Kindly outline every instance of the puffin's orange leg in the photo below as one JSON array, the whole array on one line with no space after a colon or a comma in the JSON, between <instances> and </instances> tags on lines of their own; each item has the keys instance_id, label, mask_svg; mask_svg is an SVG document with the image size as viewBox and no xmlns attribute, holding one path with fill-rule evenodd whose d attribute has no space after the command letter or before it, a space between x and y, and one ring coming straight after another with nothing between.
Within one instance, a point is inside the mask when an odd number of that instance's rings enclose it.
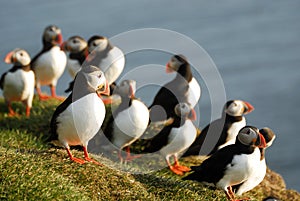
<instances>
[{"instance_id":1,"label":"puffin's orange leg","mask_svg":"<svg viewBox=\"0 0 300 201\"><path fill-rule=\"evenodd\" d=\"M67 152L69 156L70 160L80 164L84 164L86 162L82 159L81 159L73 157L72 153L71 153L69 148L66 148Z\"/></svg>"},{"instance_id":2,"label":"puffin's orange leg","mask_svg":"<svg viewBox=\"0 0 300 201\"><path fill-rule=\"evenodd\" d=\"M36 90L38 94L40 100L43 101L49 99L49 96L42 93L42 92L40 88L41 87L36 87Z\"/></svg>"},{"instance_id":3,"label":"puffin's orange leg","mask_svg":"<svg viewBox=\"0 0 300 201\"><path fill-rule=\"evenodd\" d=\"M179 164L178 160L176 156L174 156L174 160L175 162L174 167L179 170L183 172L188 172L192 170L189 168L190 167L179 165Z\"/></svg>"},{"instance_id":4,"label":"puffin's orange leg","mask_svg":"<svg viewBox=\"0 0 300 201\"><path fill-rule=\"evenodd\" d=\"M130 161L134 159L139 158L142 156L140 155L134 155L134 156L130 154L130 148L128 145L126 148L127 155L125 160L128 161Z\"/></svg>"},{"instance_id":5,"label":"puffin's orange leg","mask_svg":"<svg viewBox=\"0 0 300 201\"><path fill-rule=\"evenodd\" d=\"M185 173L183 172L182 171L178 169L174 166L171 165L168 158L167 157L166 161L169 168L172 172L178 175L182 175Z\"/></svg>"},{"instance_id":6,"label":"puffin's orange leg","mask_svg":"<svg viewBox=\"0 0 300 201\"><path fill-rule=\"evenodd\" d=\"M102 166L102 164L101 164L95 160L90 158L88 154L87 149L84 145L83 147L84 155L86 161L92 162L98 165Z\"/></svg>"},{"instance_id":7,"label":"puffin's orange leg","mask_svg":"<svg viewBox=\"0 0 300 201\"><path fill-rule=\"evenodd\" d=\"M56 99L59 100L63 101L65 98L63 97L57 96L56 91L56 87L54 86L50 86L51 93L51 97Z\"/></svg>"}]
</instances>

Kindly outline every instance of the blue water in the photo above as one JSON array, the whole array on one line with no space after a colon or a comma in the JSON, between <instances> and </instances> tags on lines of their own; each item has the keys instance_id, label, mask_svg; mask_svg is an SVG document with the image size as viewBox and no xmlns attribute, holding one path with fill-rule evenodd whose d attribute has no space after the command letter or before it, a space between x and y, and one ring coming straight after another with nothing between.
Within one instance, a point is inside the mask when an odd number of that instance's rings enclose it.
<instances>
[{"instance_id":1,"label":"blue water","mask_svg":"<svg viewBox=\"0 0 300 201\"><path fill-rule=\"evenodd\" d=\"M300 146L299 130L300 98L299 90L300 82L300 2L295 0L253 1L240 0L214 1L154 1L108 2L71 0L73 1L45 1L41 3L31 0L18 1L13 0L0 3L0 57L3 58L7 52L17 47L25 48L33 57L41 48L41 35L46 25L55 24L62 28L64 39L77 34L87 39L94 34L98 34L112 37L120 33L140 28L161 28L173 30L189 37L198 43L209 53L216 65L223 79L226 91L227 99L244 99L255 106L255 111L247 116L249 124L259 127L268 126L277 134L277 138L272 147L267 150L267 162L270 168L282 174L286 181L288 187L300 191L300 164L299 160ZM154 51L146 51L127 55L126 71L137 66L151 63L165 65L169 58L170 54ZM199 78L203 91L199 105L200 109L200 127L204 127L211 119L209 93L203 81ZM58 93L62 94L70 78L66 71L58 84ZM140 94L141 98L147 103L151 102L154 91L149 88L149 93ZM1 74L10 67L2 62L0 68ZM155 35L148 40L157 40Z\"/></svg>"}]
</instances>

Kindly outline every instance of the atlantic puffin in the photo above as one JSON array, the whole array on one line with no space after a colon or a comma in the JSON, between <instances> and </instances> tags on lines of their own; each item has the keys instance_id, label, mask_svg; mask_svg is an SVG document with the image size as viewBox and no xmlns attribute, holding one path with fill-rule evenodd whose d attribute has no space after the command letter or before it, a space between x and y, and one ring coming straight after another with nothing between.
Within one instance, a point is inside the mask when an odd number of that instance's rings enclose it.
<instances>
[{"instance_id":1,"label":"atlantic puffin","mask_svg":"<svg viewBox=\"0 0 300 201\"><path fill-rule=\"evenodd\" d=\"M206 137L208 133L218 136L220 136L217 142L209 153L208 155L215 153L219 149L230 144L234 144L238 133L240 129L246 126L246 118L243 116L253 111L254 107L249 103L245 101L239 100L231 100L226 102L224 106L221 118L214 121L207 125L201 132L201 133L194 142L184 154L183 157L194 155L199 155L203 144Z\"/></svg>"},{"instance_id":2,"label":"atlantic puffin","mask_svg":"<svg viewBox=\"0 0 300 201\"><path fill-rule=\"evenodd\" d=\"M151 122L157 122L162 121L169 118L169 117L174 115L174 107L180 102L185 102L189 103L191 108L194 108L198 101L200 97L201 93L201 89L197 81L193 76L190 65L187 60L185 56L181 55L174 55L166 65L166 72L169 73L173 72L177 72L176 77L171 81L167 83L163 86L161 88L157 93L152 103L149 107L150 111L150 118Z\"/></svg>"},{"instance_id":3,"label":"atlantic puffin","mask_svg":"<svg viewBox=\"0 0 300 201\"><path fill-rule=\"evenodd\" d=\"M50 25L45 28L42 38L43 46L42 50L32 59L31 64L32 69L35 73L36 79L36 89L40 100L45 100L50 97L46 95L42 95L41 86L45 85L50 86L51 92L51 97L62 100L62 98L56 95L56 88L57 82L63 73L67 62L67 58L65 53L61 50L59 46L63 42L61 31L61 29L54 25Z\"/></svg>"},{"instance_id":4,"label":"atlantic puffin","mask_svg":"<svg viewBox=\"0 0 300 201\"><path fill-rule=\"evenodd\" d=\"M119 77L123 71L125 64L125 58L124 54L121 49L113 45L112 44L107 37L97 35L93 35L88 41L88 49L90 54L87 59L89 65L90 64L97 66L103 71L108 82L111 87L111 93L113 92L113 88L116 86L115 82Z\"/></svg>"},{"instance_id":5,"label":"atlantic puffin","mask_svg":"<svg viewBox=\"0 0 300 201\"><path fill-rule=\"evenodd\" d=\"M191 145L196 138L197 132L196 128L192 121L196 119L195 112L193 112L189 104L185 103L179 103L174 107L175 115L171 117L173 119L173 123L164 127L160 132L151 139L149 141L145 148L145 152L149 153L153 153L159 151L165 158L167 164L171 171L178 175L182 175L187 172L191 169L185 166L179 165L178 159L179 155ZM171 166L170 157L174 157L174 165Z\"/></svg>"},{"instance_id":6,"label":"atlantic puffin","mask_svg":"<svg viewBox=\"0 0 300 201\"><path fill-rule=\"evenodd\" d=\"M262 182L266 174L267 167L265 157L265 149L271 146L276 137L276 136L272 130L270 128L266 127L259 130L259 132L264 136L266 143L266 148L260 148L260 150L261 156L259 165L256 167L255 171L253 171L251 176L247 180L240 184L236 186L233 186L233 190L235 191L236 195L241 195L246 192L251 190L256 187L256 186Z\"/></svg>"},{"instance_id":7,"label":"atlantic puffin","mask_svg":"<svg viewBox=\"0 0 300 201\"><path fill-rule=\"evenodd\" d=\"M74 79L77 73L81 68L87 57L89 53L88 50L87 41L83 38L79 36L76 35L71 37L66 41L61 44L61 49L65 51L69 52L69 54L67 60L67 64L66 66L71 77ZM69 83L69 87L65 91L66 93L72 91L73 86L74 84L74 80Z\"/></svg>"},{"instance_id":8,"label":"atlantic puffin","mask_svg":"<svg viewBox=\"0 0 300 201\"><path fill-rule=\"evenodd\" d=\"M26 106L26 116L29 117L33 99L34 93L35 76L33 72L30 67L30 63L31 59L29 54L23 49L17 48L7 54L4 61L9 64L13 64L13 67L8 71L4 73L1 77L0 83L0 87L3 91L3 95L8 107L9 112L9 116L13 116L17 115L12 108L11 102L16 101L22 101Z\"/></svg>"},{"instance_id":9,"label":"atlantic puffin","mask_svg":"<svg viewBox=\"0 0 300 201\"><path fill-rule=\"evenodd\" d=\"M132 159L136 157L130 155L130 151L129 146L138 139L140 138L145 131L148 125L149 117L149 111L146 105L140 100L135 98L136 85L136 81L132 80L124 80L118 85L117 85L113 93L121 97L121 103L117 108L112 114L104 130L104 133L108 140L119 149L119 157L122 162L124 160L120 151L126 147L127 147L127 156L125 159L125 161Z\"/></svg>"},{"instance_id":10,"label":"atlantic puffin","mask_svg":"<svg viewBox=\"0 0 300 201\"><path fill-rule=\"evenodd\" d=\"M87 150L88 143L97 133L102 125L105 115L105 107L102 101L99 97L99 94L108 94L109 90L108 85L103 72L98 68L94 66L84 66L77 74L75 79L74 88L75 89L62 104L58 106L53 115L51 121L51 136L49 140L52 141L58 139L61 144L65 147L71 160L81 164L85 163L85 161L97 162L89 158ZM81 159L73 157L70 151L70 146L79 145L83 146L85 160Z\"/></svg>"},{"instance_id":11,"label":"atlantic puffin","mask_svg":"<svg viewBox=\"0 0 300 201\"><path fill-rule=\"evenodd\" d=\"M228 200L235 200L235 195L232 190L232 186L237 185L241 183L250 178L252 174L256 169L260 162L261 154L257 147L262 148L266 148L266 142L263 136L256 127L250 126L244 126L239 132L235 144L229 145L221 149L216 152L210 157L204 161L201 165L197 166L192 166L191 169L194 172L183 178L185 180L194 180L200 182L204 182L213 184L217 187L225 191Z\"/></svg>"}]
</instances>

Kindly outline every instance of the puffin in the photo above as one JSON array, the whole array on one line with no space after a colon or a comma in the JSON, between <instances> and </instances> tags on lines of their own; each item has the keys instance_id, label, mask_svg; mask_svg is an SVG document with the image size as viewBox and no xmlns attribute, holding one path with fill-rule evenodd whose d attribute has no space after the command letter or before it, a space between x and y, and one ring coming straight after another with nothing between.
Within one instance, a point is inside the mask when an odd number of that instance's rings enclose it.
<instances>
[{"instance_id":1,"label":"puffin","mask_svg":"<svg viewBox=\"0 0 300 201\"><path fill-rule=\"evenodd\" d=\"M238 133L240 129L246 126L246 118L243 116L253 111L254 107L248 102L240 100L230 100L225 103L223 108L222 117L212 122L205 127L201 132L201 133L194 142L184 154L183 157L186 157L192 155L199 155L201 149L205 139L208 133L209 132L215 135L216 132L221 133L219 139L212 149L208 155L215 153L219 149L230 144L234 144Z\"/></svg>"},{"instance_id":2,"label":"puffin","mask_svg":"<svg viewBox=\"0 0 300 201\"><path fill-rule=\"evenodd\" d=\"M166 65L166 72L168 73L177 72L176 77L171 81L162 86L160 90L156 94L152 103L149 107L150 111L150 118L151 122L158 122L163 121L171 116L174 116L174 107L180 102L184 102L189 103L191 108L194 108L197 103L199 99L201 94L201 90L200 86L197 81L193 76L190 65L187 60L185 56L181 55L173 55Z\"/></svg>"},{"instance_id":3,"label":"puffin","mask_svg":"<svg viewBox=\"0 0 300 201\"><path fill-rule=\"evenodd\" d=\"M109 141L119 149L119 155L120 161L128 161L133 159L139 155L134 156L130 155L130 151L129 146L143 135L148 125L149 117L149 111L146 105L141 101L135 97L136 85L136 81L132 80L123 80L115 87L114 94L121 96L121 103L112 114L104 130L104 134ZM127 155L124 160L120 151L126 147Z\"/></svg>"},{"instance_id":4,"label":"puffin","mask_svg":"<svg viewBox=\"0 0 300 201\"><path fill-rule=\"evenodd\" d=\"M61 50L59 46L63 41L61 31L61 29L54 25L50 25L45 28L43 34L42 39L43 47L41 51L32 59L31 63L31 67L35 73L36 79L36 89L40 100L46 100L50 96L42 94L41 86L46 85L50 86L51 93L51 97L56 99L63 100L63 98L56 95L56 88L57 82L63 73L66 67L67 59L65 52Z\"/></svg>"},{"instance_id":5,"label":"puffin","mask_svg":"<svg viewBox=\"0 0 300 201\"><path fill-rule=\"evenodd\" d=\"M100 94L109 94L109 88L103 72L98 68L94 66L84 66L77 74L75 78L74 89L73 91L64 102L57 107L52 117L50 125L51 129L51 134L49 141L57 140L66 148L69 158L76 163L82 164L88 161L98 164L99 163L89 157L87 149L88 143L97 133L101 127L104 119L106 110L102 101L99 97ZM83 146L84 156L84 160L73 156L70 150L70 146L74 146L79 145Z\"/></svg>"},{"instance_id":6,"label":"puffin","mask_svg":"<svg viewBox=\"0 0 300 201\"><path fill-rule=\"evenodd\" d=\"M190 168L179 164L178 159L179 155L189 147L193 142L196 138L197 130L192 121L196 119L195 113L188 103L179 103L175 106L174 110L175 115L170 118L174 119L172 123L167 125L156 135L151 139L147 139L149 140L145 148L145 152L150 153L159 152L163 155L170 170L174 173L178 175L182 175L186 172L190 171ZM174 165L171 164L170 159L172 156L174 159Z\"/></svg>"},{"instance_id":7,"label":"puffin","mask_svg":"<svg viewBox=\"0 0 300 201\"><path fill-rule=\"evenodd\" d=\"M267 167L265 157L265 149L271 146L276 137L276 136L273 131L269 128L267 127L265 127L259 130L259 132L264 136L266 143L266 147L264 148L256 148L261 150L260 151L261 156L259 165L257 166L255 171L253 171L251 176L247 180L240 184L236 186L233 186L233 190L235 191L236 195L240 195L239 196L246 192L251 190L256 187L256 186L262 182L266 174Z\"/></svg>"},{"instance_id":8,"label":"puffin","mask_svg":"<svg viewBox=\"0 0 300 201\"><path fill-rule=\"evenodd\" d=\"M34 95L35 76L33 71L31 70L30 63L31 59L30 56L26 50L17 48L7 54L4 60L6 64L13 64L13 67L2 75L0 81L0 87L3 91L3 95L9 111L9 116L17 116L17 115L12 108L11 102L15 101L19 101L23 102L26 106L26 116L29 117L33 99Z\"/></svg>"},{"instance_id":9,"label":"puffin","mask_svg":"<svg viewBox=\"0 0 300 201\"><path fill-rule=\"evenodd\" d=\"M88 41L88 49L90 54L87 59L87 63L90 64L97 66L103 71L108 82L110 86L111 92L112 95L113 91L113 90L115 86L115 82L119 77L123 71L125 64L125 58L124 54L121 49L120 49L112 44L107 37L97 35L93 35Z\"/></svg>"},{"instance_id":10,"label":"puffin","mask_svg":"<svg viewBox=\"0 0 300 201\"><path fill-rule=\"evenodd\" d=\"M62 43L61 48L63 50L70 53L69 54L67 60L67 64L66 66L68 70L70 76L74 79L77 73L81 68L85 61L89 53L88 50L87 41L83 38L79 36L76 35L71 37L66 41ZM74 80L69 83L69 87L65 91L66 93L71 92L74 84Z\"/></svg>"},{"instance_id":11,"label":"puffin","mask_svg":"<svg viewBox=\"0 0 300 201\"><path fill-rule=\"evenodd\" d=\"M220 149L203 162L200 166L192 166L191 169L192 173L182 179L185 180L192 180L200 182L204 182L214 184L218 188L224 190L225 193L228 199L232 201L235 200L235 195L232 190L232 186L237 185L245 181L250 178L253 172L258 171L255 169L259 166L261 155L260 150L255 148L266 148L266 143L265 139L261 133L260 133L258 128L251 126L244 126L239 132L235 144L229 145Z\"/></svg>"}]
</instances>

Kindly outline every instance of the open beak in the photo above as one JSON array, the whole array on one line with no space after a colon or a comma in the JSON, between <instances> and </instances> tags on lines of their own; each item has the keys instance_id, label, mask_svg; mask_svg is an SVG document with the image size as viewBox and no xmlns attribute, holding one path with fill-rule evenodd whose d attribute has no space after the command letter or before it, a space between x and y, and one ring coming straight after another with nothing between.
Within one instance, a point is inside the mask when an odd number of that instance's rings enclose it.
<instances>
[{"instance_id":1,"label":"open beak","mask_svg":"<svg viewBox=\"0 0 300 201\"><path fill-rule=\"evenodd\" d=\"M166 73L172 73L173 71L173 70L170 65L169 62L166 64Z\"/></svg>"},{"instance_id":2,"label":"open beak","mask_svg":"<svg viewBox=\"0 0 300 201\"><path fill-rule=\"evenodd\" d=\"M4 61L5 63L10 64L13 62L12 59L12 57L14 53L12 50L11 52L10 52L5 56Z\"/></svg>"},{"instance_id":3,"label":"open beak","mask_svg":"<svg viewBox=\"0 0 300 201\"><path fill-rule=\"evenodd\" d=\"M264 136L260 133L259 132L260 144L257 146L260 148L266 148L267 146Z\"/></svg>"},{"instance_id":4,"label":"open beak","mask_svg":"<svg viewBox=\"0 0 300 201\"><path fill-rule=\"evenodd\" d=\"M101 94L108 96L110 95L110 91L108 82L106 81L105 85L103 86L104 85L100 85L98 86L96 91L98 96L101 97Z\"/></svg>"},{"instance_id":5,"label":"open beak","mask_svg":"<svg viewBox=\"0 0 300 201\"><path fill-rule=\"evenodd\" d=\"M249 103L245 101L243 101L244 105L244 114L247 114L253 111L254 109L254 107Z\"/></svg>"},{"instance_id":6,"label":"open beak","mask_svg":"<svg viewBox=\"0 0 300 201\"><path fill-rule=\"evenodd\" d=\"M196 115L197 116L195 111L196 110L192 109L189 114L188 118L193 121L197 120L196 119Z\"/></svg>"}]
</instances>

